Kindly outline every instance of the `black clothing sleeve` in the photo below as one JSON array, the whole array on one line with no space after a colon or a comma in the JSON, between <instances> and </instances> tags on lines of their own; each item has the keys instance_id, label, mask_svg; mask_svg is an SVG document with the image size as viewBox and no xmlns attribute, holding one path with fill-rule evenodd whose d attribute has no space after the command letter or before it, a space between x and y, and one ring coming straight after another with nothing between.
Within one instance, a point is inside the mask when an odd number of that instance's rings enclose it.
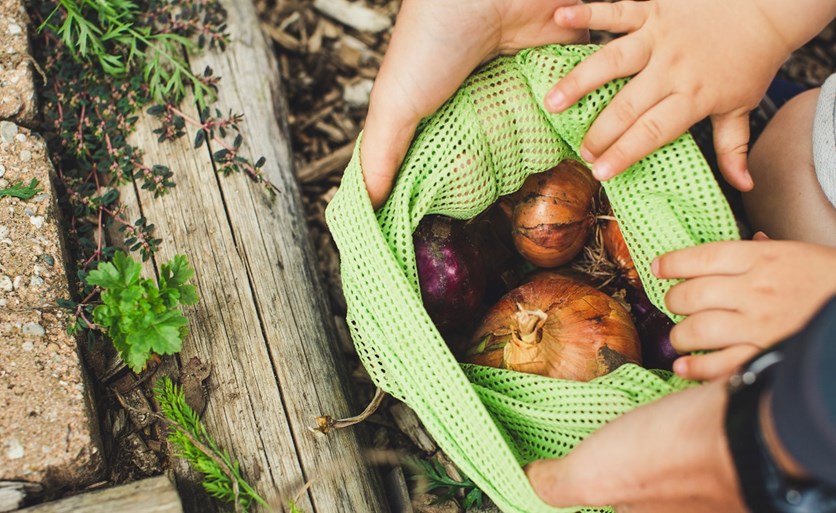
<instances>
[{"instance_id":1,"label":"black clothing sleeve","mask_svg":"<svg viewBox=\"0 0 836 513\"><path fill-rule=\"evenodd\" d=\"M814 477L826 483L836 486L836 297L833 297L802 331L791 337L784 344L784 359L778 366L773 384L772 411L778 436L782 444L793 458Z\"/></svg>"}]
</instances>

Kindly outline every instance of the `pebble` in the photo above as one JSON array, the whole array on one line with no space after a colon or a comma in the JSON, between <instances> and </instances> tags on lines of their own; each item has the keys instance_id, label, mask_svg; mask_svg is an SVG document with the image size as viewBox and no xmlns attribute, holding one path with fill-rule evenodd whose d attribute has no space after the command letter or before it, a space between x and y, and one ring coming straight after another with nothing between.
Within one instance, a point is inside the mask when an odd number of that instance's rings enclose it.
<instances>
[{"instance_id":1,"label":"pebble","mask_svg":"<svg viewBox=\"0 0 836 513\"><path fill-rule=\"evenodd\" d=\"M45 335L45 330L40 324L33 322L28 322L23 325L22 330L23 335L28 336L41 337Z\"/></svg>"},{"instance_id":2,"label":"pebble","mask_svg":"<svg viewBox=\"0 0 836 513\"><path fill-rule=\"evenodd\" d=\"M18 133L18 126L12 122L6 121L0 121L0 138L2 138L3 142L12 143L16 134Z\"/></svg>"},{"instance_id":3,"label":"pebble","mask_svg":"<svg viewBox=\"0 0 836 513\"><path fill-rule=\"evenodd\" d=\"M14 280L13 281L13 289L15 290L19 289L22 281L22 277L20 276L15 276Z\"/></svg>"},{"instance_id":4,"label":"pebble","mask_svg":"<svg viewBox=\"0 0 836 513\"><path fill-rule=\"evenodd\" d=\"M9 183L5 178L0 178L0 188L3 188L8 187Z\"/></svg>"},{"instance_id":5,"label":"pebble","mask_svg":"<svg viewBox=\"0 0 836 513\"><path fill-rule=\"evenodd\" d=\"M31 151L27 150L22 150L19 156L22 162L28 162L32 159L32 155Z\"/></svg>"},{"instance_id":6,"label":"pebble","mask_svg":"<svg viewBox=\"0 0 836 513\"><path fill-rule=\"evenodd\" d=\"M3 177L5 174L6 170L5 166L1 165L0 166L0 177Z\"/></svg>"},{"instance_id":7,"label":"pebble","mask_svg":"<svg viewBox=\"0 0 836 513\"><path fill-rule=\"evenodd\" d=\"M22 33L22 29L21 26L16 23L12 22L13 23L9 23L7 30L8 34L13 35L18 35Z\"/></svg>"},{"instance_id":8,"label":"pebble","mask_svg":"<svg viewBox=\"0 0 836 513\"><path fill-rule=\"evenodd\" d=\"M42 193L33 197L33 201L37 202L41 202L49 198L49 194L47 193Z\"/></svg>"},{"instance_id":9,"label":"pebble","mask_svg":"<svg viewBox=\"0 0 836 513\"><path fill-rule=\"evenodd\" d=\"M33 276L30 281L30 287L40 287L44 285L44 279L38 276Z\"/></svg>"},{"instance_id":10,"label":"pebble","mask_svg":"<svg viewBox=\"0 0 836 513\"><path fill-rule=\"evenodd\" d=\"M17 438L13 437L6 439L6 457L11 460L21 459L24 455L24 449L23 447Z\"/></svg>"},{"instance_id":11,"label":"pebble","mask_svg":"<svg viewBox=\"0 0 836 513\"><path fill-rule=\"evenodd\" d=\"M15 137L16 140L21 143L24 143L27 139L26 135L22 133L18 133Z\"/></svg>"},{"instance_id":12,"label":"pebble","mask_svg":"<svg viewBox=\"0 0 836 513\"><path fill-rule=\"evenodd\" d=\"M0 307L4 307L7 306L8 302L7 299L3 298L1 299L0 300Z\"/></svg>"},{"instance_id":13,"label":"pebble","mask_svg":"<svg viewBox=\"0 0 836 513\"><path fill-rule=\"evenodd\" d=\"M13 283L10 277L6 276L0 276L0 290L6 291L7 292L11 292L13 289Z\"/></svg>"},{"instance_id":14,"label":"pebble","mask_svg":"<svg viewBox=\"0 0 836 513\"><path fill-rule=\"evenodd\" d=\"M367 106L369 102L369 99L373 84L373 81L368 79L364 79L348 85L344 88L343 98L350 107L357 108L362 108Z\"/></svg>"},{"instance_id":15,"label":"pebble","mask_svg":"<svg viewBox=\"0 0 836 513\"><path fill-rule=\"evenodd\" d=\"M47 264L50 266L54 265L55 261L53 256L48 254L43 254L42 256L41 254L41 259Z\"/></svg>"},{"instance_id":16,"label":"pebble","mask_svg":"<svg viewBox=\"0 0 836 513\"><path fill-rule=\"evenodd\" d=\"M32 223L36 228L40 229L43 226L44 222L44 217L42 216L34 216L30 218L31 225Z\"/></svg>"},{"instance_id":17,"label":"pebble","mask_svg":"<svg viewBox=\"0 0 836 513\"><path fill-rule=\"evenodd\" d=\"M10 231L8 227L4 225L0 225L0 239L3 239L8 237Z\"/></svg>"},{"instance_id":18,"label":"pebble","mask_svg":"<svg viewBox=\"0 0 836 513\"><path fill-rule=\"evenodd\" d=\"M27 341L22 344L22 349L26 352L31 352L34 348L34 343L30 341Z\"/></svg>"},{"instance_id":19,"label":"pebble","mask_svg":"<svg viewBox=\"0 0 836 513\"><path fill-rule=\"evenodd\" d=\"M59 347L57 344L53 343L49 343L47 346L47 350L52 353L57 353L59 349Z\"/></svg>"}]
</instances>

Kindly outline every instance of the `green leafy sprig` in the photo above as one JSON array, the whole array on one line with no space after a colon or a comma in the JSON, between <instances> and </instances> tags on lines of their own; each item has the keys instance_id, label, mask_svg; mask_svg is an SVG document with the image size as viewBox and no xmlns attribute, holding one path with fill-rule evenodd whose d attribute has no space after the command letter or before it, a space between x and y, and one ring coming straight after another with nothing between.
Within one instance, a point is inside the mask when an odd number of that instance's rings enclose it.
<instances>
[{"instance_id":1,"label":"green leafy sprig","mask_svg":"<svg viewBox=\"0 0 836 513\"><path fill-rule=\"evenodd\" d=\"M267 503L248 483L242 476L239 463L231 458L227 451L221 449L209 436L197 413L187 404L182 389L173 383L169 378L165 377L155 383L154 394L159 403L163 416L171 422L168 440L176 449L179 455L190 462L194 468L204 475L203 487L215 498L236 505L236 511L248 511L253 502L268 507Z\"/></svg>"},{"instance_id":2,"label":"green leafy sprig","mask_svg":"<svg viewBox=\"0 0 836 513\"><path fill-rule=\"evenodd\" d=\"M140 7L132 0L58 0L56 7L38 29L48 28L58 35L64 43L77 58L97 62L105 73L117 77L123 77L139 68L152 96L155 101L172 101L176 103L183 99L189 89L193 91L196 101L202 108L212 102L216 94L214 82L192 72L183 54L183 48L194 50L198 45L189 38L175 31L153 31L151 26L139 22ZM219 38L209 39L224 47L228 40L222 32ZM58 23L52 23L59 13L63 11L63 19ZM189 25L179 24L181 28L194 28Z\"/></svg>"},{"instance_id":3,"label":"green leafy sprig","mask_svg":"<svg viewBox=\"0 0 836 513\"><path fill-rule=\"evenodd\" d=\"M8 196L18 198L24 200L29 200L42 191L42 190L38 185L38 179L33 178L28 185L25 185L21 182L14 183L7 187L0 190L0 198Z\"/></svg>"},{"instance_id":4,"label":"green leafy sprig","mask_svg":"<svg viewBox=\"0 0 836 513\"><path fill-rule=\"evenodd\" d=\"M442 492L438 497L436 504L450 500L455 500L458 491L462 490L465 495L461 503L463 509L467 510L474 506L483 507L484 493L475 483L462 473L462 481L451 478L441 463L436 460L425 460L411 457L407 463L407 467L411 468L413 472L411 479L421 485L423 492L428 493L437 491Z\"/></svg>"},{"instance_id":5,"label":"green leafy sprig","mask_svg":"<svg viewBox=\"0 0 836 513\"><path fill-rule=\"evenodd\" d=\"M136 372L142 371L153 352L162 355L180 352L183 340L188 333L188 319L180 312L179 305L192 305L197 303L198 297L195 287L186 283L195 274L184 255L178 255L160 268L159 284L155 284L153 280L141 277L142 265L120 251L114 254L112 262L100 262L97 268L86 276L86 284L100 288L102 303L93 309L93 319L97 326L105 330L125 363Z\"/></svg>"}]
</instances>

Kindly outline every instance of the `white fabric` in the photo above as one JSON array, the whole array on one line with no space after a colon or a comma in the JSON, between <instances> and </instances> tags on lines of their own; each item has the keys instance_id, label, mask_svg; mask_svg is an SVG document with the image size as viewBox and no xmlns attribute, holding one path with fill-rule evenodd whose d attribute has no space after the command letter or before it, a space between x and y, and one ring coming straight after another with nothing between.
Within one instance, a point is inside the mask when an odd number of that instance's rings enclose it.
<instances>
[{"instance_id":1,"label":"white fabric","mask_svg":"<svg viewBox=\"0 0 836 513\"><path fill-rule=\"evenodd\" d=\"M836 207L836 73L826 81L821 90L818 102L813 131L813 143L814 165L818 179L826 196L832 204Z\"/></svg>"}]
</instances>

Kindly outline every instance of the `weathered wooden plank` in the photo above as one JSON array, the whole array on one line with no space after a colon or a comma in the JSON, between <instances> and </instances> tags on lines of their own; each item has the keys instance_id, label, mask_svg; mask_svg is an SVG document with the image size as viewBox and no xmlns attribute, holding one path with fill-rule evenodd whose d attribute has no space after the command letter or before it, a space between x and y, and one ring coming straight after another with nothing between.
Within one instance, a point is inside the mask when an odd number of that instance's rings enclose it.
<instances>
[{"instance_id":1,"label":"weathered wooden plank","mask_svg":"<svg viewBox=\"0 0 836 513\"><path fill-rule=\"evenodd\" d=\"M114 512L125 513L182 513L183 511L176 488L166 476L159 476L111 488L94 491L39 505L19 510L18 513L110 513Z\"/></svg>"},{"instance_id":2,"label":"weathered wooden plank","mask_svg":"<svg viewBox=\"0 0 836 513\"><path fill-rule=\"evenodd\" d=\"M226 216L225 206L208 152L192 150L194 130L191 126L186 137L164 144L158 144L154 118L141 116L131 142L144 149L145 164L165 164L174 171L177 186L158 199L143 189L136 196L131 185L121 188L122 200L128 207L130 216L138 216L141 207L143 214L156 225L156 235L164 241L155 261L158 266L178 253L187 254L195 270L195 282L201 301L186 311L190 321L190 335L185 341L181 357L184 361L196 356L213 367L209 382L209 397L204 419L211 434L240 461L251 482L263 497L272 503L280 503L288 483L304 482L292 434L287 422L280 389L276 385L270 357L256 310L245 261ZM190 503L198 498L183 495L186 509L196 511L211 511L215 507L207 502ZM197 117L196 107L183 107L188 115Z\"/></svg>"},{"instance_id":3,"label":"weathered wooden plank","mask_svg":"<svg viewBox=\"0 0 836 513\"><path fill-rule=\"evenodd\" d=\"M275 199L242 175L220 178L215 175L210 150L194 151L191 146L196 130L189 125L187 136L173 143L157 144L154 119L143 115L131 142L145 150L145 164L168 164L178 185L160 199L130 185L121 187L122 200L131 219L143 214L156 225L156 235L165 241L154 265L145 265L148 272L177 253L188 254L194 266L201 303L187 310L192 329L181 358L196 356L213 366L205 420L212 435L239 460L253 485L277 510L285 506L280 500L297 491L308 478L315 481L298 505L306 512L387 512L378 474L364 467L356 430L323 437L307 430L320 413L347 415L354 412L345 394L348 382L326 296L314 270L314 258L304 221L298 189L292 172L290 148L285 123L286 112L274 58L258 26L251 2L227 2L232 43L223 54L207 54L191 64L201 72L208 64L222 76L220 110L244 113L242 155L266 156L265 174L281 190ZM212 511L211 504L190 504L191 497L183 496L186 511ZM189 117L198 118L195 106L182 108Z\"/></svg>"},{"instance_id":4,"label":"weathered wooden plank","mask_svg":"<svg viewBox=\"0 0 836 513\"><path fill-rule=\"evenodd\" d=\"M252 2L222 0L228 12L233 41L225 52L210 52L192 59L192 69L200 73L208 65L222 78L218 106L222 112L244 113L242 154L256 158L266 156L265 174L282 192L272 202L261 188L241 177L220 180L219 184L228 208L228 218L246 264L258 311L304 473L310 479L319 477L310 492L316 510L322 512L382 512L387 510L377 474L363 467L357 431L338 432L324 438L308 431L314 416L324 413L346 416L356 412L345 395L349 385L328 301L315 270L315 259L304 220L298 187L293 174L290 144L286 125L287 109L281 90L280 74L271 49L262 35ZM336 466L346 468L336 478L326 479L324 470Z\"/></svg>"}]
</instances>

